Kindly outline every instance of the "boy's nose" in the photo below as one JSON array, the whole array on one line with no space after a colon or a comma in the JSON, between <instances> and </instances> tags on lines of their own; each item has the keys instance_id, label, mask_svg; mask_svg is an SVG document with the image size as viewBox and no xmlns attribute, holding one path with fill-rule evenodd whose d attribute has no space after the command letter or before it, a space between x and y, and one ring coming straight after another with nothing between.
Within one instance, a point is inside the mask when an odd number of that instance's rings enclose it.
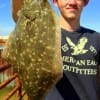
<instances>
[{"instance_id":1,"label":"boy's nose","mask_svg":"<svg viewBox=\"0 0 100 100\"><path fill-rule=\"evenodd\" d=\"M72 4L76 4L76 1L78 0L65 0L67 3Z\"/></svg>"}]
</instances>

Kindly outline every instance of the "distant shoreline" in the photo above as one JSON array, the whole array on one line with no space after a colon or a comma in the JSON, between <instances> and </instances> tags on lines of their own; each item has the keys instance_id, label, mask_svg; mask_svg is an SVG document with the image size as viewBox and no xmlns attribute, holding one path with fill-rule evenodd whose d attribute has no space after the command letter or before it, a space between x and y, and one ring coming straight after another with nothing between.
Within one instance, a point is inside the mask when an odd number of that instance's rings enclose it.
<instances>
[{"instance_id":1,"label":"distant shoreline","mask_svg":"<svg viewBox=\"0 0 100 100\"><path fill-rule=\"evenodd\" d=\"M0 39L4 40L2 39L6 40L4 39L8 39L9 36L0 36Z\"/></svg>"}]
</instances>

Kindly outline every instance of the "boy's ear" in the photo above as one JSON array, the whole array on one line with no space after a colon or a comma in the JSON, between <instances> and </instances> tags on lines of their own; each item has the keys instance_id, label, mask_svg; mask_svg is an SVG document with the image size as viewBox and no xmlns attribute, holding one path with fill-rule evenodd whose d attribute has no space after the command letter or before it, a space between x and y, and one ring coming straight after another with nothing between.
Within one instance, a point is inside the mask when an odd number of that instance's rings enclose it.
<instances>
[{"instance_id":1,"label":"boy's ear","mask_svg":"<svg viewBox=\"0 0 100 100\"><path fill-rule=\"evenodd\" d=\"M83 6L86 6L89 2L89 0L83 0L85 1L85 5Z\"/></svg>"},{"instance_id":2,"label":"boy's ear","mask_svg":"<svg viewBox=\"0 0 100 100\"><path fill-rule=\"evenodd\" d=\"M56 7L57 5L57 0L53 0L53 3Z\"/></svg>"},{"instance_id":3,"label":"boy's ear","mask_svg":"<svg viewBox=\"0 0 100 100\"><path fill-rule=\"evenodd\" d=\"M17 22L18 18L18 11L20 10L23 3L23 0L12 0L12 16L15 22Z\"/></svg>"}]
</instances>

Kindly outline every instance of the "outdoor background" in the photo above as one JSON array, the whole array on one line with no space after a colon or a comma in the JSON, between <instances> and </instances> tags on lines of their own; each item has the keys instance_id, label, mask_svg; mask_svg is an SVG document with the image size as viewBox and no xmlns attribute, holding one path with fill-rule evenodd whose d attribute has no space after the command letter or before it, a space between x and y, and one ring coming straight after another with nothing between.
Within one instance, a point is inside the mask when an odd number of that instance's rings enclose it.
<instances>
[{"instance_id":1,"label":"outdoor background","mask_svg":"<svg viewBox=\"0 0 100 100\"><path fill-rule=\"evenodd\" d=\"M100 12L99 14L100 6L100 0L90 0L89 4L87 5L89 6L86 6L83 13L81 17L81 25L82 25L89 28L93 29L99 32L100 32ZM12 12L11 4L11 0L0 0L0 36L4 35L3 36L11 34L9 33L12 32L15 26L15 22L13 20L11 10ZM57 8L54 7L51 1L53 0L49 0L52 6L58 15L58 13L59 13Z\"/></svg>"},{"instance_id":2,"label":"outdoor background","mask_svg":"<svg viewBox=\"0 0 100 100\"><path fill-rule=\"evenodd\" d=\"M99 22L100 14L99 12L100 8L100 0L90 0L90 1L88 5L89 6L86 6L81 17L81 25L84 25L82 26L87 27L95 30L99 32L100 32L100 20ZM11 0L0 0L0 38L2 38L2 36L9 36L9 34L13 31L15 27L15 23L12 17L12 11L11 4ZM14 83L8 84L8 86L2 89L0 89L0 99L7 95L7 93L13 88L11 87L15 85L15 81L12 82ZM1 73L0 74L0 83L6 79L8 79L9 76L3 72ZM49 0L51 5L57 14L58 16L59 14L59 12L57 8L53 6L52 2L51 1L53 0ZM17 100L15 95L9 100ZM26 96L25 97L26 99Z\"/></svg>"}]
</instances>

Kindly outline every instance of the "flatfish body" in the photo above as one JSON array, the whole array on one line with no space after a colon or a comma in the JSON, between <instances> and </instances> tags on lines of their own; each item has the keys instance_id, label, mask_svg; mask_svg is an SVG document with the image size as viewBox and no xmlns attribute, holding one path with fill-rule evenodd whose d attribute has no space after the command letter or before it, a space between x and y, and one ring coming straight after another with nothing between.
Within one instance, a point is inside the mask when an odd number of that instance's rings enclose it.
<instances>
[{"instance_id":1,"label":"flatfish body","mask_svg":"<svg viewBox=\"0 0 100 100\"><path fill-rule=\"evenodd\" d=\"M15 72L18 73L20 79L24 88L30 99L31 100L42 100L44 97L49 91L57 82L62 76L62 68L61 49L61 34L59 24L56 16L52 9L47 0L24 0L24 2L20 12L19 18L16 24L16 26L14 30L9 37L8 41L7 41L4 49L2 54L2 58L6 60L11 64L14 69Z\"/></svg>"}]
</instances>

